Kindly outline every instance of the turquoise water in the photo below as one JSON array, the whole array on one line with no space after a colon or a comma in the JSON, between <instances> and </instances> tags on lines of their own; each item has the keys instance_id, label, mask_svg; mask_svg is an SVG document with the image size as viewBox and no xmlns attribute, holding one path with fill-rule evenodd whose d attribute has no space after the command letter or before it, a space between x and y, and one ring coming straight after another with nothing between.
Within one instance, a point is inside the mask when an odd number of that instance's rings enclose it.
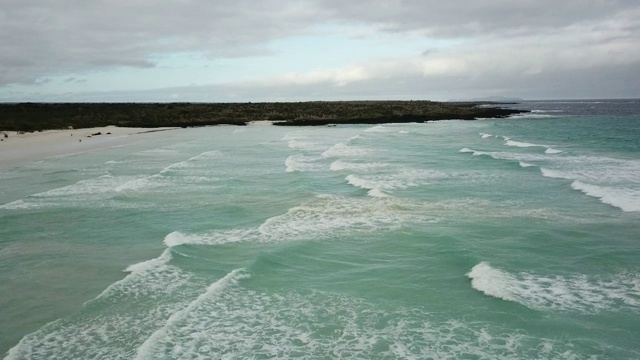
<instances>
[{"instance_id":1,"label":"turquoise water","mask_svg":"<svg viewBox=\"0 0 640 360\"><path fill-rule=\"evenodd\" d=\"M640 357L640 103L636 101L532 102L516 105L536 112L511 119L305 128L262 126L178 129L131 145L0 169L0 351L9 359L157 359L233 358L500 359L620 359Z\"/></svg>"}]
</instances>

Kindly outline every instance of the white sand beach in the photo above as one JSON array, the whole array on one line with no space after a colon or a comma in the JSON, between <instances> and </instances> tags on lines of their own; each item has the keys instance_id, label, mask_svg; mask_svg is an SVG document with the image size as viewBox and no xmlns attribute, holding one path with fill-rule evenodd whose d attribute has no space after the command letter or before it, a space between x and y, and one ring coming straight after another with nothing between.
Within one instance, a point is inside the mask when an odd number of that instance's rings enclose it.
<instances>
[{"instance_id":1,"label":"white sand beach","mask_svg":"<svg viewBox=\"0 0 640 360\"><path fill-rule=\"evenodd\" d=\"M12 131L0 131L0 167L15 165L27 162L36 161L55 156L59 156L98 150L115 146L119 146L145 140L149 136L158 131L179 129L177 128L131 128L111 126L106 127L60 130L49 130L37 132L23 133Z\"/></svg>"}]
</instances>

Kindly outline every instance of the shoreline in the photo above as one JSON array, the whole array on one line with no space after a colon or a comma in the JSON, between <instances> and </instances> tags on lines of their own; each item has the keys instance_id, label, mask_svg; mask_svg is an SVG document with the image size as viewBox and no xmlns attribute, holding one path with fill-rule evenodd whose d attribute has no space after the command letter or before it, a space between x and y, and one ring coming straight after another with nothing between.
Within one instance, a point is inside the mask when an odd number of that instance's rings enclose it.
<instances>
[{"instance_id":1,"label":"shoreline","mask_svg":"<svg viewBox=\"0 0 640 360\"><path fill-rule=\"evenodd\" d=\"M482 118L503 118L528 111L501 107L498 103L478 102L436 102L423 100L417 101L390 101L364 101L253 103L34 103L0 104L0 131L38 131L50 129L93 128L111 125L136 128L188 127L223 125L245 126L254 122L271 121L277 126L313 126L335 124L371 124L417 122L444 120L474 120Z\"/></svg>"},{"instance_id":2,"label":"shoreline","mask_svg":"<svg viewBox=\"0 0 640 360\"><path fill-rule=\"evenodd\" d=\"M135 128L111 126L77 129L55 130L47 130L32 132L0 131L0 168L13 166L59 156L67 156L87 152L95 151L116 146L122 146L145 140L148 136L144 135L164 131L180 129L173 127L164 127L155 129L143 128Z\"/></svg>"},{"instance_id":3,"label":"shoreline","mask_svg":"<svg viewBox=\"0 0 640 360\"><path fill-rule=\"evenodd\" d=\"M184 128L227 125L236 126L329 126L353 124L420 123L444 120L471 120L496 118L504 118L529 111L497 107L500 104L480 103L445 103L426 101L357 101L351 102L258 103L224 103L202 104L181 103L165 104L102 104L96 103L78 104L74 103L54 104L29 103L11 104L0 104L0 168L44 159L56 156L70 155L130 144L134 141L144 140L143 135Z\"/></svg>"}]
</instances>

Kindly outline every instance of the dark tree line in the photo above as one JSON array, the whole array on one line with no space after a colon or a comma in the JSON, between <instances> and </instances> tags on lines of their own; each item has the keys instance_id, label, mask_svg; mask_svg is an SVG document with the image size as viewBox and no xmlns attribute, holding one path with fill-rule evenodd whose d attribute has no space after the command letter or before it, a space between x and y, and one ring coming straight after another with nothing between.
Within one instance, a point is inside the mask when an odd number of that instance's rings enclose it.
<instances>
[{"instance_id":1,"label":"dark tree line","mask_svg":"<svg viewBox=\"0 0 640 360\"><path fill-rule=\"evenodd\" d=\"M426 101L336 101L334 102L288 102L266 103L30 103L0 104L0 130L21 131L33 131L49 129L84 128L114 125L124 127L185 127L227 124L236 125L244 125L252 121L265 120L278 121L277 125L320 125L346 123L420 122L432 120L504 117L521 111L488 107L479 107L477 103L449 103Z\"/></svg>"}]
</instances>

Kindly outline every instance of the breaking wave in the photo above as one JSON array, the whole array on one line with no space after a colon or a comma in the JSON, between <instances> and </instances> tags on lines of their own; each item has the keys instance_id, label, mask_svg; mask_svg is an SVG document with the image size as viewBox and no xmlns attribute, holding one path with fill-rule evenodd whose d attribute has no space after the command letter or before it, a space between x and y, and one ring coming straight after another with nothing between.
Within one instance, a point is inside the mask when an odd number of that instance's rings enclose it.
<instances>
[{"instance_id":1,"label":"breaking wave","mask_svg":"<svg viewBox=\"0 0 640 360\"><path fill-rule=\"evenodd\" d=\"M467 275L471 280L472 287L486 295L508 301L516 302L532 309L539 310L574 311L584 313L596 313L606 311L630 311L635 313L640 312L640 277L636 274L618 274L595 276L582 275L560 276L548 276L529 273L512 273L496 268L485 262L481 262L472 268Z\"/></svg>"}]
</instances>

